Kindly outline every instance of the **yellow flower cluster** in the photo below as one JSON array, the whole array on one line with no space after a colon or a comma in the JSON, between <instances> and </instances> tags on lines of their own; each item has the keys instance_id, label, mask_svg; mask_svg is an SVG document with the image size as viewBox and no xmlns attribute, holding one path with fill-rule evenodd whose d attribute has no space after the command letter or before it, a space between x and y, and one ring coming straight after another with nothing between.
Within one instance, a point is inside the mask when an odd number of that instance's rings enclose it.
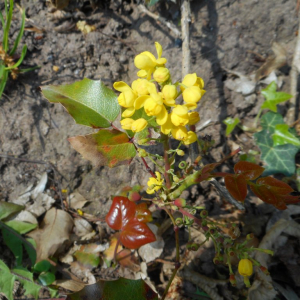
<instances>
[{"instance_id":1,"label":"yellow flower cluster","mask_svg":"<svg viewBox=\"0 0 300 300\"><path fill-rule=\"evenodd\" d=\"M147 185L148 185L148 189L145 191L149 194L154 194L154 193L162 188L164 180L161 178L161 174L159 172L155 172L156 176L156 178L152 177L149 178Z\"/></svg>"},{"instance_id":2,"label":"yellow flower cluster","mask_svg":"<svg viewBox=\"0 0 300 300\"><path fill-rule=\"evenodd\" d=\"M140 70L137 74L140 78L133 81L131 87L124 82L115 82L113 86L117 91L121 92L118 98L118 102L124 109L122 115L121 125L123 129L138 132L143 130L148 125L147 121L143 118L135 120L132 117L136 111L143 108L147 116L155 118L156 122L160 127L161 132L167 135L170 134L177 140L181 141L185 144L191 144L197 140L196 134L192 131L188 131L186 126L196 124L200 119L199 114L193 110L196 108L198 103L205 92L203 78L197 77L196 73L186 75L181 83L172 84L169 70L165 66L167 59L162 57L162 47L157 41L155 45L157 53L157 58L151 53L147 51L141 53L136 56L134 60L135 66ZM176 99L182 94L184 104L177 104ZM176 88L180 86L180 91Z\"/></svg>"}]
</instances>

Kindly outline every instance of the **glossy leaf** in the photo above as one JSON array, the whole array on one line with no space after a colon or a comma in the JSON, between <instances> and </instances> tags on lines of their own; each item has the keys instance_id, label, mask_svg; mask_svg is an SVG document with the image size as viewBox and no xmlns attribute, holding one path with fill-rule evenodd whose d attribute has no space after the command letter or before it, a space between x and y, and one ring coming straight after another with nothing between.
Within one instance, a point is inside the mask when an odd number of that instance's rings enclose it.
<instances>
[{"instance_id":1,"label":"glossy leaf","mask_svg":"<svg viewBox=\"0 0 300 300\"><path fill-rule=\"evenodd\" d=\"M136 207L136 218L140 221L145 223L153 221L152 214L148 208L147 204L144 202L139 204Z\"/></svg>"},{"instance_id":2,"label":"glossy leaf","mask_svg":"<svg viewBox=\"0 0 300 300\"><path fill-rule=\"evenodd\" d=\"M120 112L120 107L117 100L117 97L113 91L107 87L100 81L94 81L86 78L72 84L56 86L52 85L42 87L42 94L51 102L59 102L64 106L77 123L95 128L105 128L110 127L112 122L116 119Z\"/></svg>"},{"instance_id":3,"label":"glossy leaf","mask_svg":"<svg viewBox=\"0 0 300 300\"><path fill-rule=\"evenodd\" d=\"M265 202L273 205L278 209L283 210L287 208L286 204L296 203L300 202L299 196L295 196L289 195L293 190L292 188L283 182L271 177L265 177L257 180L256 184L249 186L255 195Z\"/></svg>"},{"instance_id":4,"label":"glossy leaf","mask_svg":"<svg viewBox=\"0 0 300 300\"><path fill-rule=\"evenodd\" d=\"M48 260L43 260L39 262L34 265L33 269L34 271L39 273L48 271L51 267L52 266Z\"/></svg>"},{"instance_id":5,"label":"glossy leaf","mask_svg":"<svg viewBox=\"0 0 300 300\"><path fill-rule=\"evenodd\" d=\"M55 280L56 279L54 274L50 272L43 272L43 273L39 275L38 279L41 283L42 285L47 286L52 284Z\"/></svg>"},{"instance_id":6,"label":"glossy leaf","mask_svg":"<svg viewBox=\"0 0 300 300\"><path fill-rule=\"evenodd\" d=\"M227 189L233 197L237 200L241 202L244 202L245 199L247 194L247 182L246 178L242 175L229 175L224 177L225 184Z\"/></svg>"},{"instance_id":7,"label":"glossy leaf","mask_svg":"<svg viewBox=\"0 0 300 300\"><path fill-rule=\"evenodd\" d=\"M120 196L116 196L118 197L114 197L112 205L106 217L106 222L112 229L116 230L120 230L119 238L121 243L126 247L132 249L136 249L145 244L150 243L156 240L155 236L149 228L144 222L139 221L136 217L136 204L127 198Z\"/></svg>"},{"instance_id":8,"label":"glossy leaf","mask_svg":"<svg viewBox=\"0 0 300 300\"><path fill-rule=\"evenodd\" d=\"M277 105L288 100L292 97L291 95L283 92L276 92L277 86L275 82L273 80L273 82L266 87L266 88L261 91L262 95L266 98L265 102L262 104L261 109L269 109L274 112L277 112Z\"/></svg>"},{"instance_id":9,"label":"glossy leaf","mask_svg":"<svg viewBox=\"0 0 300 300\"><path fill-rule=\"evenodd\" d=\"M102 129L96 133L83 136L78 136L72 137L68 139L74 149L80 153L85 159L89 160L96 166L104 166L115 167L124 164L129 164L134 156L136 155L136 151L134 146L129 140L128 136L124 133L115 129L111 130L106 129Z\"/></svg>"},{"instance_id":10,"label":"glossy leaf","mask_svg":"<svg viewBox=\"0 0 300 300\"><path fill-rule=\"evenodd\" d=\"M238 118L234 118L234 119L230 117L226 118L223 122L227 127L226 128L226 136L229 136L230 134L240 122L240 119Z\"/></svg>"},{"instance_id":11,"label":"glossy leaf","mask_svg":"<svg viewBox=\"0 0 300 300\"><path fill-rule=\"evenodd\" d=\"M256 164L249 162L243 161L239 161L241 162L236 163L234 167L234 172L237 174L242 175L244 176L246 180L254 180L260 176L263 173L264 169L264 168Z\"/></svg>"},{"instance_id":12,"label":"glossy leaf","mask_svg":"<svg viewBox=\"0 0 300 300\"><path fill-rule=\"evenodd\" d=\"M293 133L289 132L289 126L286 124L279 124L275 126L275 130L273 135L272 136L273 141L274 145L275 146L289 144L296 145L294 146L300 147L300 142L299 138L294 135Z\"/></svg>"},{"instance_id":13,"label":"glossy leaf","mask_svg":"<svg viewBox=\"0 0 300 300\"><path fill-rule=\"evenodd\" d=\"M261 151L261 158L266 164L265 168L264 175L269 175L278 173L282 173L286 176L291 176L295 171L295 156L299 149L295 146L290 144L275 146L273 145L273 141L271 137L275 130L275 126L278 124L283 124L284 122L282 116L275 113L269 112L263 116L261 120L261 124L264 129L258 133L254 133L255 140Z\"/></svg>"},{"instance_id":14,"label":"glossy leaf","mask_svg":"<svg viewBox=\"0 0 300 300\"><path fill-rule=\"evenodd\" d=\"M106 281L102 280L97 282L97 283L85 286L81 291L75 293L67 296L66 300L82 300L86 299L105 300L109 299L112 300L123 300L127 299L134 300L158 300L158 295L142 280L134 280L122 278L117 279L119 280L110 281Z\"/></svg>"}]
</instances>

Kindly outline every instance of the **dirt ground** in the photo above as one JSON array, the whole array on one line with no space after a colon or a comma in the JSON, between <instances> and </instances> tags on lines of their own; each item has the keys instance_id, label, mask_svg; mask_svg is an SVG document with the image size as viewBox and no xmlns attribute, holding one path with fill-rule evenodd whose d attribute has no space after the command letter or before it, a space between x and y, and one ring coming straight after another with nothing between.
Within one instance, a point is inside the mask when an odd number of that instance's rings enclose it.
<instances>
[{"instance_id":1,"label":"dirt ground","mask_svg":"<svg viewBox=\"0 0 300 300\"><path fill-rule=\"evenodd\" d=\"M149 176L137 158L128 166L122 166L115 169L102 168L96 169L71 148L66 138L90 133L91 129L76 124L61 105L49 103L41 94L39 87L43 85L69 83L85 78L100 79L111 88L114 81L130 82L136 78L136 69L132 61L136 54L147 50L155 53L154 42L158 41L164 49L164 55L168 60L167 66L173 75L174 80L181 80L181 63L182 53L179 41L172 31L140 11L135 0L103 1L93 8L89 1L75 1L64 10L66 14L55 15L48 2L40 0L21 0L20 5L26 9L26 27L36 27L43 31L37 32L26 30L22 42L27 44L28 51L22 67L41 66L37 70L20 75L16 81L9 80L0 104L0 200L14 201L32 184L36 183L44 171L48 172L49 180L48 187L61 187L70 193L77 191L90 203L84 210L101 218L105 216L110 206L110 195L118 193L122 187L135 184L146 185ZM276 71L283 82L281 91L290 92L289 74L297 36L298 21L295 0L247 0L193 0L191 4L190 44L191 54L191 70L204 79L206 91L199 108L201 120L197 126L198 136L211 135L216 144L208 158L211 162L219 160L231 151L234 144L241 146L245 152L255 147L251 136L237 130L235 134L226 139L225 126L221 123L227 116L238 117L247 124L252 123L262 101L258 88L251 98L226 87L226 82L232 75L227 71L232 70L248 76L256 71L271 53L272 42L277 42L285 48L287 55L287 65ZM272 273L273 279L287 290L291 289L300 296L299 265L299 240L292 237L280 248L272 262L274 269ZM258 238L262 238L271 219L276 217L274 209L261 205L259 211L255 205L256 199L252 199L247 205L247 216L241 216L245 234L253 230ZM228 214L227 207L214 188L208 184L193 188L185 193L192 203L205 204L211 215ZM226 269L216 269L212 261L214 253L206 248L196 255L193 264L196 271L207 276L224 279L226 275ZM178 6L169 1L166 5L164 1L150 10L175 23L180 31ZM74 27L79 19L97 27L95 31L85 35ZM174 258L172 232L170 232L162 259L170 260ZM11 32L16 37L21 15L15 13ZM222 286L218 289L224 299L237 299L232 293ZM148 274L153 280L161 271L161 265ZM41 162L53 164L64 178L59 175L55 176L50 165ZM192 295L196 287L186 282L186 288ZM226 165L231 171L235 158ZM156 278L154 282L159 286L165 283ZM281 293L280 299L296 299L286 297ZM13 159L7 156L13 156L24 160ZM53 66L59 67L55 72ZM0 6L3 12L3 2Z\"/></svg>"}]
</instances>

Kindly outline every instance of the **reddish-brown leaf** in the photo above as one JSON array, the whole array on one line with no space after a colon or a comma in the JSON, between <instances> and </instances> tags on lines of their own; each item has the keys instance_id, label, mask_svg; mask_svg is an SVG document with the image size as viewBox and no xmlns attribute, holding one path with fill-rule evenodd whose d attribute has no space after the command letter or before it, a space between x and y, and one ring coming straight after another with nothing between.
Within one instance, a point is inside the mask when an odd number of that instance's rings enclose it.
<instances>
[{"instance_id":1,"label":"reddish-brown leaf","mask_svg":"<svg viewBox=\"0 0 300 300\"><path fill-rule=\"evenodd\" d=\"M244 202L245 199L247 194L247 183L246 178L242 175L228 175L224 177L225 184L227 189L233 197L237 200L241 202Z\"/></svg>"},{"instance_id":2,"label":"reddish-brown leaf","mask_svg":"<svg viewBox=\"0 0 300 300\"><path fill-rule=\"evenodd\" d=\"M156 240L155 236L153 233L145 223L149 219L149 215L150 211L143 205L138 206L138 210L136 204L125 197L118 196L113 198L113 203L106 217L106 221L110 227L116 230L120 230L120 234L119 238L121 243L126 247L132 249L136 249L145 244L150 243Z\"/></svg>"},{"instance_id":3,"label":"reddish-brown leaf","mask_svg":"<svg viewBox=\"0 0 300 300\"><path fill-rule=\"evenodd\" d=\"M117 196L113 198L113 202L109 211L106 217L106 221L107 223L112 229L117 230L122 230L129 221L130 220L135 217L136 209L136 205L135 203L130 201L127 197Z\"/></svg>"},{"instance_id":4,"label":"reddish-brown leaf","mask_svg":"<svg viewBox=\"0 0 300 300\"><path fill-rule=\"evenodd\" d=\"M195 181L196 183L201 182L210 178L213 177L212 172L219 164L220 163L211 163L213 164L208 164L204 166L201 170L201 174L199 175Z\"/></svg>"},{"instance_id":5,"label":"reddish-brown leaf","mask_svg":"<svg viewBox=\"0 0 300 300\"><path fill-rule=\"evenodd\" d=\"M264 177L257 180L256 184L249 186L255 195L265 202L273 205L278 209L283 210L287 208L286 204L296 203L300 201L298 196L288 195L294 190L290 186L283 182L271 177Z\"/></svg>"},{"instance_id":6,"label":"reddish-brown leaf","mask_svg":"<svg viewBox=\"0 0 300 300\"><path fill-rule=\"evenodd\" d=\"M241 162L236 163L234 167L234 170L236 174L242 175L244 176L246 180L254 180L260 176L263 173L264 169L264 168L256 164L249 162L243 161L239 161Z\"/></svg>"},{"instance_id":7,"label":"reddish-brown leaf","mask_svg":"<svg viewBox=\"0 0 300 300\"><path fill-rule=\"evenodd\" d=\"M144 202L145 203L141 203L136 206L136 218L140 221L145 223L153 221L152 214L148 208L146 203Z\"/></svg>"}]
</instances>

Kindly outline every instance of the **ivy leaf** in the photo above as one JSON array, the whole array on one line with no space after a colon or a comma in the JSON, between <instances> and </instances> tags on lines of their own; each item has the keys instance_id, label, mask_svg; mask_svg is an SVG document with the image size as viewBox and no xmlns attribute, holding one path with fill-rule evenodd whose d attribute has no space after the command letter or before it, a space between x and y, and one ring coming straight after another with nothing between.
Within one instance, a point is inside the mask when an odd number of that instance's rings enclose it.
<instances>
[{"instance_id":1,"label":"ivy leaf","mask_svg":"<svg viewBox=\"0 0 300 300\"><path fill-rule=\"evenodd\" d=\"M120 230L119 241L126 247L132 249L136 249L140 247L145 244L150 243L156 240L155 236L153 233L145 223L145 219L139 220L136 216L136 209L137 205L133 202L131 202L128 198L120 196L114 197L112 205L106 217L106 222L112 229L116 230ZM138 210L137 215L139 216L141 210Z\"/></svg>"},{"instance_id":2,"label":"ivy leaf","mask_svg":"<svg viewBox=\"0 0 300 300\"><path fill-rule=\"evenodd\" d=\"M282 92L276 92L277 86L275 81L271 82L266 88L261 91L262 95L266 98L266 101L262 104L261 109L269 109L274 112L277 112L277 104L284 102L288 100L292 97L292 95Z\"/></svg>"},{"instance_id":3,"label":"ivy leaf","mask_svg":"<svg viewBox=\"0 0 300 300\"><path fill-rule=\"evenodd\" d=\"M24 206L21 206L13 203L2 201L0 201L0 220L4 219L13 214L19 212L24 209Z\"/></svg>"},{"instance_id":4,"label":"ivy leaf","mask_svg":"<svg viewBox=\"0 0 300 300\"><path fill-rule=\"evenodd\" d=\"M124 133L115 129L111 130L106 129L102 129L96 133L83 136L72 137L68 139L74 149L80 153L85 159L89 160L96 166L104 166L115 167L119 165L125 164L129 164L132 158L136 155L136 151L134 146L129 140L128 136Z\"/></svg>"},{"instance_id":5,"label":"ivy leaf","mask_svg":"<svg viewBox=\"0 0 300 300\"><path fill-rule=\"evenodd\" d=\"M51 102L59 102L65 107L71 116L75 119L76 123L96 128L105 128L110 127L112 122L116 119L120 112L120 107L118 103L116 94L112 90L107 87L100 81L94 81L86 78L82 80L71 84L57 86L51 85L41 87L44 97L46 98Z\"/></svg>"},{"instance_id":6,"label":"ivy leaf","mask_svg":"<svg viewBox=\"0 0 300 300\"><path fill-rule=\"evenodd\" d=\"M238 118L232 119L234 118L229 117L227 118L222 122L227 126L226 129L226 136L229 136L230 134L240 122L240 119Z\"/></svg>"},{"instance_id":7,"label":"ivy leaf","mask_svg":"<svg viewBox=\"0 0 300 300\"><path fill-rule=\"evenodd\" d=\"M137 300L145 299L150 300L158 300L158 296L142 279L136 280L121 278L117 279L119 280L107 281L101 280L96 283L90 285L86 285L82 290L73 294L67 296L66 300L73 300L96 299L105 299L122 300L126 299Z\"/></svg>"},{"instance_id":8,"label":"ivy leaf","mask_svg":"<svg viewBox=\"0 0 300 300\"><path fill-rule=\"evenodd\" d=\"M283 210L287 208L286 204L296 203L300 202L299 196L295 196L289 195L294 190L290 186L283 182L274 178L270 177L265 177L258 179L256 183L250 186L251 189L255 195L265 202L273 205L278 209Z\"/></svg>"},{"instance_id":9,"label":"ivy leaf","mask_svg":"<svg viewBox=\"0 0 300 300\"><path fill-rule=\"evenodd\" d=\"M289 131L289 126L286 124L278 124L275 126L275 130L273 135L272 136L273 141L274 145L275 146L289 144L296 145L294 146L300 147L300 139L290 132Z\"/></svg>"},{"instance_id":10,"label":"ivy leaf","mask_svg":"<svg viewBox=\"0 0 300 300\"><path fill-rule=\"evenodd\" d=\"M282 173L286 176L291 176L295 171L295 156L299 149L295 146L290 144L275 146L273 145L273 141L271 136L274 134L276 124L284 124L282 116L276 113L269 112L263 116L261 120L261 124L264 129L258 133L254 133L255 140L261 151L261 158L266 164L264 175L269 175L278 173Z\"/></svg>"}]
</instances>

